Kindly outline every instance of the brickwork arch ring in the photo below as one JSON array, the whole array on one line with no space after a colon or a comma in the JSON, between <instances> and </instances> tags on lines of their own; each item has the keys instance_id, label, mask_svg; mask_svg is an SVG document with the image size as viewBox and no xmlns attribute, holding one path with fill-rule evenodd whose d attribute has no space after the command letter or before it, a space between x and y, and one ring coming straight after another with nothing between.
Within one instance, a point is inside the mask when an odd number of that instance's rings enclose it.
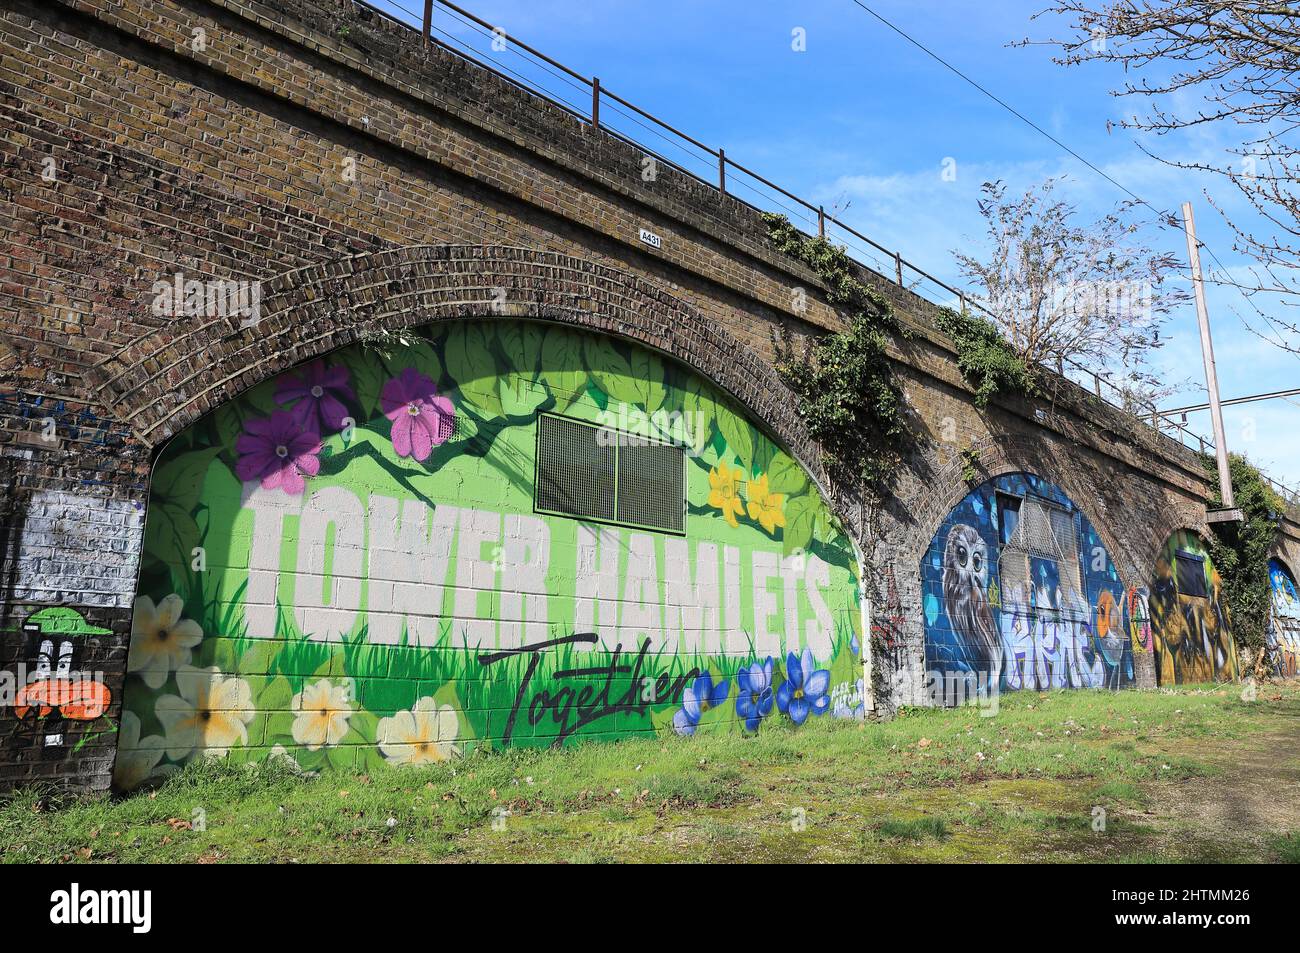
<instances>
[{"instance_id":1,"label":"brickwork arch ring","mask_svg":"<svg viewBox=\"0 0 1300 953\"><path fill-rule=\"evenodd\" d=\"M805 466L854 536L861 541L859 506L843 491L830 494L820 451L795 413L795 400L769 363L669 291L638 276L585 259L547 251L507 246L417 245L353 256L288 272L262 283L257 323L243 328L239 317L195 321L196 327L178 336L175 322L133 343L94 368L96 397L118 414L146 444L155 447L238 394L297 365L380 332L460 319L549 321L614 335L648 346L687 365L724 390L761 423Z\"/></svg>"},{"instance_id":2,"label":"brickwork arch ring","mask_svg":"<svg viewBox=\"0 0 1300 953\"><path fill-rule=\"evenodd\" d=\"M1091 524L1114 561L1122 579L1143 579L1147 573L1138 560L1132 558L1102 514L1083 503L1095 497L1096 489L1076 476L1076 468L1048 466L1041 458L1041 445L1028 438L1005 438L977 441L972 447L979 452L979 480L973 487L963 479L964 461L957 453L951 454L951 460L927 485L928 491L910 500L899 500L898 505L916 515L901 551L914 555L918 563L924 558L938 529L951 512L976 487L1006 474L1027 473L1057 485Z\"/></svg>"}]
</instances>

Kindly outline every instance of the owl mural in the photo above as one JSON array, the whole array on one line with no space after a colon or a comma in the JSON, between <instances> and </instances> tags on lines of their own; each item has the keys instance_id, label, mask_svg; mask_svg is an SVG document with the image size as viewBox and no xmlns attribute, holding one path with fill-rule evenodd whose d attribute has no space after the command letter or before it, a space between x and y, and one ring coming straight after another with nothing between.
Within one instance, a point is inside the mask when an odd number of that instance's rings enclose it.
<instances>
[{"instance_id":1,"label":"owl mural","mask_svg":"<svg viewBox=\"0 0 1300 953\"><path fill-rule=\"evenodd\" d=\"M1046 690L1055 688L1122 687L1132 682L1132 649L1125 627L1121 594L1126 588L1091 523L1060 488L1030 473L1000 475L971 490L938 527L921 562L927 674L956 680L974 673L994 673L1001 690Z\"/></svg>"},{"instance_id":2,"label":"owl mural","mask_svg":"<svg viewBox=\"0 0 1300 953\"><path fill-rule=\"evenodd\" d=\"M974 528L965 524L956 524L949 532L944 552L942 582L945 610L955 632L962 641L969 656L983 672L991 672L996 662L999 636L987 598L989 573L987 544Z\"/></svg>"}]
</instances>

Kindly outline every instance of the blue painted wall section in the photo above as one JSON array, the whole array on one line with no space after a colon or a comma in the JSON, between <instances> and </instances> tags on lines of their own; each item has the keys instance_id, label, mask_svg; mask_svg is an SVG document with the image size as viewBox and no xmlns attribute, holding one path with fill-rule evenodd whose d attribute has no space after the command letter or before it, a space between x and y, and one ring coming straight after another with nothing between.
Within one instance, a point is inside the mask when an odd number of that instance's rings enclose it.
<instances>
[{"instance_id":1,"label":"blue painted wall section","mask_svg":"<svg viewBox=\"0 0 1300 953\"><path fill-rule=\"evenodd\" d=\"M932 680L996 679L1000 690L1064 688L1121 688L1133 685L1133 650L1125 617L1128 600L1115 565L1091 523L1059 487L1035 475L1018 473L993 478L972 491L945 517L921 562L927 672Z\"/></svg>"}]
</instances>

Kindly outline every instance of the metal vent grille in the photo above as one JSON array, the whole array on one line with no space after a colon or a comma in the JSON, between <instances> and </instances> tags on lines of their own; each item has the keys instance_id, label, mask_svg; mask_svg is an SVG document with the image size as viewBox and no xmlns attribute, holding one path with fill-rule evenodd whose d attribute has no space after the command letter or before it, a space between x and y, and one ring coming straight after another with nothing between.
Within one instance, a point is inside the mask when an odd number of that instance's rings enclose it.
<instances>
[{"instance_id":1,"label":"metal vent grille","mask_svg":"<svg viewBox=\"0 0 1300 953\"><path fill-rule=\"evenodd\" d=\"M1023 500L1015 530L999 556L999 576L1002 600L1032 601L1040 611L1052 609L1060 612L1063 618L1088 621L1087 601L1082 592L1082 574L1075 534L1073 513L1033 497ZM1034 564L1037 559L1054 565L1060 592L1060 603L1055 605L1056 593L1052 591L1042 593L1049 603L1044 606L1036 597L1043 580L1035 579Z\"/></svg>"},{"instance_id":2,"label":"metal vent grille","mask_svg":"<svg viewBox=\"0 0 1300 953\"><path fill-rule=\"evenodd\" d=\"M535 486L535 506L538 510L587 519L611 521L615 519L615 474L616 448L612 432L587 424L560 417L544 415L538 418L537 468Z\"/></svg>"},{"instance_id":3,"label":"metal vent grille","mask_svg":"<svg viewBox=\"0 0 1300 953\"><path fill-rule=\"evenodd\" d=\"M628 442L619 447L617 469L618 475L617 521L679 533L684 532L685 462L682 448L666 444L642 443L630 437Z\"/></svg>"}]
</instances>

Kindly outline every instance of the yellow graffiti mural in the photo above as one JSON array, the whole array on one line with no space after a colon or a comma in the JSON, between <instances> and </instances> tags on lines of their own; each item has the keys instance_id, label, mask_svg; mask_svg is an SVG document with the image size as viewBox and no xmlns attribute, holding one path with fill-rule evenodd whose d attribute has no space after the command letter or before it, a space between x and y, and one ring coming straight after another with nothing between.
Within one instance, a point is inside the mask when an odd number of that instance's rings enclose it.
<instances>
[{"instance_id":1,"label":"yellow graffiti mural","mask_svg":"<svg viewBox=\"0 0 1300 953\"><path fill-rule=\"evenodd\" d=\"M1181 530L1172 534L1159 555L1149 605L1158 684L1165 685L1235 679L1238 674L1238 660L1227 611L1221 600L1221 578L1199 537L1190 531Z\"/></svg>"}]
</instances>

